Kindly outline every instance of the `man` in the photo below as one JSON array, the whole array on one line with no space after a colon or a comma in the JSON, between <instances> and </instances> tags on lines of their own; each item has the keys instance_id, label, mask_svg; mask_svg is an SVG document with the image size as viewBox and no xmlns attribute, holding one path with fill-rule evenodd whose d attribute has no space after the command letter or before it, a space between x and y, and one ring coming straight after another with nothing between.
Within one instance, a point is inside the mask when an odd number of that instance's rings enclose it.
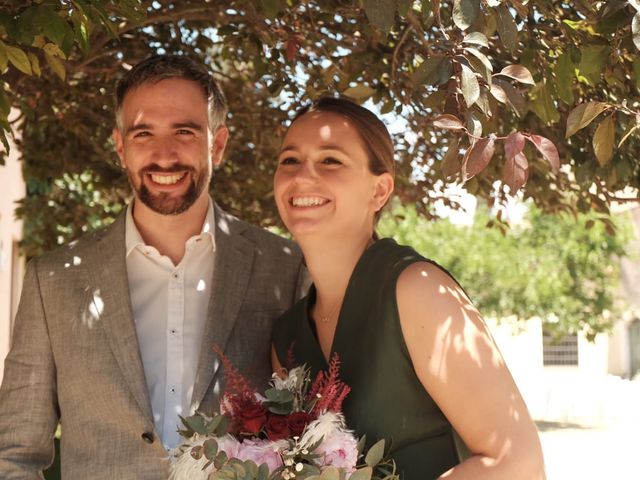
<instances>
[{"instance_id":1,"label":"man","mask_svg":"<svg viewBox=\"0 0 640 480\"><path fill-rule=\"evenodd\" d=\"M300 254L289 242L222 212L207 194L213 169L220 164L228 135L224 122L226 107L221 90L204 67L182 56L155 56L137 65L122 78L116 91L117 127L113 134L117 154L128 175L135 199L111 226L29 263L0 394L0 479L37 479L52 460L54 432L59 421L62 425L61 448L62 478L69 479L165 479L168 471L167 450L178 445L178 415L188 415L197 410L208 412L217 407L222 371L211 346L218 345L241 372L260 387L270 377L269 342L272 321L298 298L303 277Z\"/></svg>"}]
</instances>

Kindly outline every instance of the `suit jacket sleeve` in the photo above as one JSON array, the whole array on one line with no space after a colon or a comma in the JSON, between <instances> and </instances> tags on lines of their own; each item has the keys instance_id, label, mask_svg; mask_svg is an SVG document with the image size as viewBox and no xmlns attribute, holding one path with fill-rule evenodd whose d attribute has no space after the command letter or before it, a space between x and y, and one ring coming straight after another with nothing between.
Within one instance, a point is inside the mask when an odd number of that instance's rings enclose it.
<instances>
[{"instance_id":1,"label":"suit jacket sleeve","mask_svg":"<svg viewBox=\"0 0 640 480\"><path fill-rule=\"evenodd\" d=\"M56 370L49 337L45 313L43 306L37 270L37 259L28 264L19 306L16 317L11 350L5 360L3 382L0 388L0 475L4 480L17 479L21 480L42 478L42 471L52 463L54 455L53 439L59 418L57 399L56 378Z\"/></svg>"}]
</instances>

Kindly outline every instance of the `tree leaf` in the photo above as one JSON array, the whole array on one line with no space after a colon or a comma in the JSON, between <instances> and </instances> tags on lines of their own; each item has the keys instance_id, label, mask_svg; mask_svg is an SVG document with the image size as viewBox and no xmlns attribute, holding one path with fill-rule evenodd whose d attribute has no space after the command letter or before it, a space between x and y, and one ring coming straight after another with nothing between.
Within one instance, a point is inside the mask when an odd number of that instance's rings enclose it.
<instances>
[{"instance_id":1,"label":"tree leaf","mask_svg":"<svg viewBox=\"0 0 640 480\"><path fill-rule=\"evenodd\" d=\"M553 142L545 137L538 135L533 135L533 134L526 137L538 150L549 163L553 172L557 173L560 166L560 160L558 150Z\"/></svg>"},{"instance_id":2,"label":"tree leaf","mask_svg":"<svg viewBox=\"0 0 640 480\"><path fill-rule=\"evenodd\" d=\"M344 91L343 95L354 99L358 101L363 101L367 99L373 95L377 91L375 89L363 84L359 84L349 88Z\"/></svg>"},{"instance_id":3,"label":"tree leaf","mask_svg":"<svg viewBox=\"0 0 640 480\"><path fill-rule=\"evenodd\" d=\"M615 127L613 115L609 115L597 126L593 139L593 146L596 157L601 167L605 166L610 162L613 157L615 140Z\"/></svg>"},{"instance_id":4,"label":"tree leaf","mask_svg":"<svg viewBox=\"0 0 640 480\"><path fill-rule=\"evenodd\" d=\"M617 148L620 148L623 144L636 130L640 129L640 124L635 124L630 127L625 133L618 144Z\"/></svg>"},{"instance_id":5,"label":"tree leaf","mask_svg":"<svg viewBox=\"0 0 640 480\"><path fill-rule=\"evenodd\" d=\"M480 9L480 0L454 0L453 13L453 19L456 26L464 31L471 26L475 21Z\"/></svg>"},{"instance_id":6,"label":"tree leaf","mask_svg":"<svg viewBox=\"0 0 640 480\"><path fill-rule=\"evenodd\" d=\"M509 10L505 5L501 5L496 8L498 15L497 29L500 39L505 47L512 53L516 50L518 43L518 32L516 23Z\"/></svg>"},{"instance_id":7,"label":"tree leaf","mask_svg":"<svg viewBox=\"0 0 640 480\"><path fill-rule=\"evenodd\" d=\"M581 60L578 69L580 73L591 85L595 85L600 81L603 70L611 52L611 48L609 46L597 45L592 45L581 48Z\"/></svg>"},{"instance_id":8,"label":"tree leaf","mask_svg":"<svg viewBox=\"0 0 640 480\"><path fill-rule=\"evenodd\" d=\"M523 151L525 143L525 137L519 132L512 132L511 135L510 133L505 141L504 149L505 147L505 155L507 159L511 159Z\"/></svg>"},{"instance_id":9,"label":"tree leaf","mask_svg":"<svg viewBox=\"0 0 640 480\"><path fill-rule=\"evenodd\" d=\"M433 56L426 59L416 70L413 75L414 82L418 84L437 85L446 83L450 79L453 72L451 59L444 56Z\"/></svg>"},{"instance_id":10,"label":"tree leaf","mask_svg":"<svg viewBox=\"0 0 640 480\"><path fill-rule=\"evenodd\" d=\"M478 99L480 94L480 87L478 81L474 72L470 68L465 65L461 65L462 69L461 74L461 88L467 107L469 107L475 103Z\"/></svg>"},{"instance_id":11,"label":"tree leaf","mask_svg":"<svg viewBox=\"0 0 640 480\"><path fill-rule=\"evenodd\" d=\"M560 120L560 116L556 104L555 100L552 96L552 89L548 86L546 77L542 80L531 93L532 97L531 104L532 110L548 125L556 123Z\"/></svg>"},{"instance_id":12,"label":"tree leaf","mask_svg":"<svg viewBox=\"0 0 640 480\"><path fill-rule=\"evenodd\" d=\"M637 89L640 90L640 57L636 57L633 62L633 68L635 76L636 86Z\"/></svg>"},{"instance_id":13,"label":"tree leaf","mask_svg":"<svg viewBox=\"0 0 640 480\"><path fill-rule=\"evenodd\" d=\"M50 54L44 51L46 61L53 70L58 77L64 82L66 78L66 69L63 62L57 57Z\"/></svg>"},{"instance_id":14,"label":"tree leaf","mask_svg":"<svg viewBox=\"0 0 640 480\"><path fill-rule=\"evenodd\" d=\"M609 104L602 102L587 102L578 105L568 114L565 138L568 138L575 134L576 132L590 124L598 115L609 108Z\"/></svg>"},{"instance_id":15,"label":"tree leaf","mask_svg":"<svg viewBox=\"0 0 640 480\"><path fill-rule=\"evenodd\" d=\"M32 71L35 76L39 77L41 76L41 72L40 65L38 57L31 52L28 52L28 56L31 66Z\"/></svg>"},{"instance_id":16,"label":"tree leaf","mask_svg":"<svg viewBox=\"0 0 640 480\"><path fill-rule=\"evenodd\" d=\"M435 127L440 128L447 130L461 130L465 128L461 120L457 117L453 115L449 114L443 114L434 119L433 124Z\"/></svg>"},{"instance_id":17,"label":"tree leaf","mask_svg":"<svg viewBox=\"0 0 640 480\"><path fill-rule=\"evenodd\" d=\"M491 84L491 78L493 70L493 67L487 56L482 53L478 50L474 48L469 47L465 47L465 51L471 54L473 56L465 56L466 60L473 66L475 70L481 74L487 83L487 84Z\"/></svg>"},{"instance_id":18,"label":"tree leaf","mask_svg":"<svg viewBox=\"0 0 640 480\"><path fill-rule=\"evenodd\" d=\"M467 34L462 41L463 43L480 45L488 48L489 44L486 35L480 32L472 32Z\"/></svg>"},{"instance_id":19,"label":"tree leaf","mask_svg":"<svg viewBox=\"0 0 640 480\"><path fill-rule=\"evenodd\" d=\"M495 140L491 137L478 139L468 151L464 163L463 168L466 178L469 179L478 174L485 169L490 162L494 154L495 148Z\"/></svg>"},{"instance_id":20,"label":"tree leaf","mask_svg":"<svg viewBox=\"0 0 640 480\"><path fill-rule=\"evenodd\" d=\"M502 178L505 184L509 186L511 195L514 195L518 190L524 186L528 178L529 171L527 158L522 151L513 157L507 158L503 167Z\"/></svg>"},{"instance_id":21,"label":"tree leaf","mask_svg":"<svg viewBox=\"0 0 640 480\"><path fill-rule=\"evenodd\" d=\"M446 179L460 173L462 165L459 154L459 139L455 137L451 142L448 147L447 151L443 158L441 166L441 170Z\"/></svg>"},{"instance_id":22,"label":"tree leaf","mask_svg":"<svg viewBox=\"0 0 640 480\"><path fill-rule=\"evenodd\" d=\"M42 6L40 11L40 15L38 17L39 27L41 27L44 34L59 47L62 47L66 35L73 34L73 32L70 26L65 19L64 19L51 7L46 7Z\"/></svg>"},{"instance_id":23,"label":"tree leaf","mask_svg":"<svg viewBox=\"0 0 640 480\"><path fill-rule=\"evenodd\" d=\"M395 14L397 7L396 1L392 0L363 0L363 5L366 16L372 26L386 33L390 32L395 22Z\"/></svg>"},{"instance_id":24,"label":"tree leaf","mask_svg":"<svg viewBox=\"0 0 640 480\"><path fill-rule=\"evenodd\" d=\"M640 12L637 12L633 18L632 23L632 35L633 41L636 47L640 50Z\"/></svg>"},{"instance_id":25,"label":"tree leaf","mask_svg":"<svg viewBox=\"0 0 640 480\"><path fill-rule=\"evenodd\" d=\"M571 59L571 57L567 52L563 53L557 58L554 70L555 76L555 82L559 98L569 105L573 104L574 100L573 85L573 80L575 76L575 66Z\"/></svg>"},{"instance_id":26,"label":"tree leaf","mask_svg":"<svg viewBox=\"0 0 640 480\"><path fill-rule=\"evenodd\" d=\"M525 99L521 92L509 82L498 79L494 79L492 86L492 91L494 85L499 88L492 92L493 96L500 100L496 95L500 96L504 92L507 102L510 104L517 116L521 117L525 109Z\"/></svg>"},{"instance_id":27,"label":"tree leaf","mask_svg":"<svg viewBox=\"0 0 640 480\"><path fill-rule=\"evenodd\" d=\"M475 137L481 137L483 132L483 127L482 123L480 119L474 110L469 110L466 114L466 128L469 133Z\"/></svg>"},{"instance_id":28,"label":"tree leaf","mask_svg":"<svg viewBox=\"0 0 640 480\"><path fill-rule=\"evenodd\" d=\"M31 68L31 64L28 57L25 52L21 49L17 47L6 45L6 51L9 62L15 66L19 70L24 73L28 75L32 75L33 73Z\"/></svg>"},{"instance_id":29,"label":"tree leaf","mask_svg":"<svg viewBox=\"0 0 640 480\"><path fill-rule=\"evenodd\" d=\"M529 70L521 65L509 65L501 70L497 75L505 76L513 79L521 83L531 85L536 85L536 84Z\"/></svg>"},{"instance_id":30,"label":"tree leaf","mask_svg":"<svg viewBox=\"0 0 640 480\"><path fill-rule=\"evenodd\" d=\"M8 62L8 57L6 47L6 45L0 39L0 72L5 72L3 71L7 68Z\"/></svg>"}]
</instances>

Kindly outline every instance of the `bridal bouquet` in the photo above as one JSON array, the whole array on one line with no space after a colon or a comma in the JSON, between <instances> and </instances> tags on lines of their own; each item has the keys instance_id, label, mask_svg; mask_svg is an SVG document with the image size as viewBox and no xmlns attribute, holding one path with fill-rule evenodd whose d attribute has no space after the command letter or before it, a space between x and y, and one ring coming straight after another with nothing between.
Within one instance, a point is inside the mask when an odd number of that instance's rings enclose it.
<instances>
[{"instance_id":1,"label":"bridal bouquet","mask_svg":"<svg viewBox=\"0 0 640 480\"><path fill-rule=\"evenodd\" d=\"M293 368L282 378L275 374L268 389L260 396L222 354L218 351L225 369L226 390L221 402L221 412L210 417L199 414L182 419L185 429L179 433L186 439L175 451L170 480L284 480L320 478L324 480L367 480L371 479L398 480L393 462L384 460L384 440L379 441L363 455L364 438L359 442L347 428L341 411L342 403L350 388L338 379L339 363L337 356L332 358L327 372L320 372L312 383L308 369L301 367Z\"/></svg>"}]
</instances>

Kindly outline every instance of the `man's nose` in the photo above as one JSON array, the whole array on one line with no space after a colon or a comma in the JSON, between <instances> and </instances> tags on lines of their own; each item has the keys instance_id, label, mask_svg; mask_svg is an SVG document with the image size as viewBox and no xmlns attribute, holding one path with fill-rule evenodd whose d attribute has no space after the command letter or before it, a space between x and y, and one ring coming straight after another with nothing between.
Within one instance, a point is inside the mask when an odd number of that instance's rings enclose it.
<instances>
[{"instance_id":1,"label":"man's nose","mask_svg":"<svg viewBox=\"0 0 640 480\"><path fill-rule=\"evenodd\" d=\"M154 162L161 164L162 163L173 163L177 162L179 158L177 144L172 138L167 138L157 137L153 143L153 150L152 154Z\"/></svg>"}]
</instances>

